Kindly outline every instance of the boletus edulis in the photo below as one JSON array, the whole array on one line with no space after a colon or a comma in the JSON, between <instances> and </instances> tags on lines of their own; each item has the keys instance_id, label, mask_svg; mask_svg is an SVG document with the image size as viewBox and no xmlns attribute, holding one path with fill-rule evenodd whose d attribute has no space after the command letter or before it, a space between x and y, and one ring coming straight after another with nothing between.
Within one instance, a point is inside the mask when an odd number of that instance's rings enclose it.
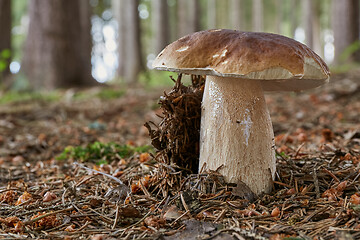
<instances>
[{"instance_id":1,"label":"boletus edulis","mask_svg":"<svg viewBox=\"0 0 360 240\"><path fill-rule=\"evenodd\" d=\"M206 75L206 81L202 104L200 136L200 158L199 169L214 170L218 169L228 183L244 183L256 194L267 193L271 191L276 168L274 145L274 135L271 121L264 97L264 91L299 91L317 87L329 81L329 69L323 60L307 46L287 37L275 34L255 32L243 32L232 30L218 29L198 32L185 36L167 46L157 57L152 65L156 69L196 75Z\"/></svg>"}]
</instances>

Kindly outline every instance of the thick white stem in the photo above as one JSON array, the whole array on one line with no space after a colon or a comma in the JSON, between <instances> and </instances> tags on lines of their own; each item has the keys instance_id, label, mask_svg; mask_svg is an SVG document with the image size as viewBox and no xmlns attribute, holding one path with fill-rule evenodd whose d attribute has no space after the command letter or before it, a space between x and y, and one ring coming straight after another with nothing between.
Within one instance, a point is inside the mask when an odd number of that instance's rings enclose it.
<instances>
[{"instance_id":1,"label":"thick white stem","mask_svg":"<svg viewBox=\"0 0 360 240\"><path fill-rule=\"evenodd\" d=\"M262 88L259 81L211 76L207 76L202 105L201 132L200 133L200 161L199 170L204 166L208 170L215 170L221 166L220 173L224 176L226 181L233 183L244 182L255 194L268 193L271 191L276 166L274 148L274 136L270 116L266 105Z\"/></svg>"}]
</instances>

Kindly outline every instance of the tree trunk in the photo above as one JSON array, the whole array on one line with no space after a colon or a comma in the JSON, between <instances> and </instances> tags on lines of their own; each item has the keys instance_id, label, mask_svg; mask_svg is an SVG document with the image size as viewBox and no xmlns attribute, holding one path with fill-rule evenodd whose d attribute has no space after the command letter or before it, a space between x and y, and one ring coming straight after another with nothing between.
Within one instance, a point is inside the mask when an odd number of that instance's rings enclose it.
<instances>
[{"instance_id":1,"label":"tree trunk","mask_svg":"<svg viewBox=\"0 0 360 240\"><path fill-rule=\"evenodd\" d=\"M157 55L169 42L170 32L168 17L168 9L167 0L154 0L152 1L153 5L153 21L154 37L153 35L154 43L154 51Z\"/></svg>"},{"instance_id":2,"label":"tree trunk","mask_svg":"<svg viewBox=\"0 0 360 240\"><path fill-rule=\"evenodd\" d=\"M321 36L320 21L319 14L320 16L319 6L320 8L319 3L318 1L310 0L304 0L303 3L303 8L304 24L306 45L310 48L314 50L318 55L323 56L321 44Z\"/></svg>"},{"instance_id":3,"label":"tree trunk","mask_svg":"<svg viewBox=\"0 0 360 240\"><path fill-rule=\"evenodd\" d=\"M275 18L275 32L278 34L282 34L282 30L283 14L283 10L282 8L283 4L282 0L275 0L275 7L276 11Z\"/></svg>"},{"instance_id":4,"label":"tree trunk","mask_svg":"<svg viewBox=\"0 0 360 240\"><path fill-rule=\"evenodd\" d=\"M313 49L314 44L313 43L313 25L314 13L313 0L303 0L303 12L304 20L305 38L305 42L308 47L312 49Z\"/></svg>"},{"instance_id":5,"label":"tree trunk","mask_svg":"<svg viewBox=\"0 0 360 240\"><path fill-rule=\"evenodd\" d=\"M178 17L177 32L178 38L182 37L190 33L188 24L187 11L187 0L178 0L177 3L177 19Z\"/></svg>"},{"instance_id":6,"label":"tree trunk","mask_svg":"<svg viewBox=\"0 0 360 240\"><path fill-rule=\"evenodd\" d=\"M52 89L62 87L84 86L90 82L89 77L89 72L90 66L85 66L83 47L84 43L81 36L80 1L64 0L54 0L50 1L34 0L29 1L29 11L30 21L28 34L25 46L25 50L23 62L24 71L30 82L32 88L37 89Z\"/></svg>"},{"instance_id":7,"label":"tree trunk","mask_svg":"<svg viewBox=\"0 0 360 240\"><path fill-rule=\"evenodd\" d=\"M208 0L207 3L207 24L208 29L213 29L217 28L217 23L216 6L216 0Z\"/></svg>"},{"instance_id":8,"label":"tree trunk","mask_svg":"<svg viewBox=\"0 0 360 240\"><path fill-rule=\"evenodd\" d=\"M3 66L0 66L0 84L3 84L4 80L9 76L10 72L9 70L10 56L6 56L5 52L12 53L8 51L12 50L11 49L11 1L9 0L0 0L0 55L0 64Z\"/></svg>"},{"instance_id":9,"label":"tree trunk","mask_svg":"<svg viewBox=\"0 0 360 240\"><path fill-rule=\"evenodd\" d=\"M182 37L191 33L198 31L200 28L200 10L199 1L197 0L190 0L192 1L184 0L178 0L177 3L178 28L178 38Z\"/></svg>"},{"instance_id":10,"label":"tree trunk","mask_svg":"<svg viewBox=\"0 0 360 240\"><path fill-rule=\"evenodd\" d=\"M92 47L93 47L92 43L91 26L91 22L92 10L90 5L89 0L81 0L79 1L80 5L80 27L81 31L80 33L81 45L81 49L80 49L82 57L82 66L84 70L83 75L84 73L83 81L84 81L83 85L91 85L95 83L91 73L92 71L91 59ZM90 82L85 82L85 81L89 81Z\"/></svg>"},{"instance_id":11,"label":"tree trunk","mask_svg":"<svg viewBox=\"0 0 360 240\"><path fill-rule=\"evenodd\" d=\"M230 23L228 15L230 15L229 10L229 0L222 0L220 1L216 1L219 3L216 5L217 23L217 28L227 29L230 25Z\"/></svg>"},{"instance_id":12,"label":"tree trunk","mask_svg":"<svg viewBox=\"0 0 360 240\"><path fill-rule=\"evenodd\" d=\"M294 39L295 35L295 32L297 28L298 24L296 11L297 7L297 0L291 0L291 11L289 11L290 17L290 27L291 35Z\"/></svg>"},{"instance_id":13,"label":"tree trunk","mask_svg":"<svg viewBox=\"0 0 360 240\"><path fill-rule=\"evenodd\" d=\"M320 12L321 6L321 1L318 0L313 2L314 15L313 18L313 49L319 56L324 57L322 40L321 39L321 35L322 31L320 22L320 18L321 10Z\"/></svg>"},{"instance_id":14,"label":"tree trunk","mask_svg":"<svg viewBox=\"0 0 360 240\"><path fill-rule=\"evenodd\" d=\"M254 31L259 32L263 31L263 1L261 0L253 0L252 4L253 4L252 12L253 30Z\"/></svg>"},{"instance_id":15,"label":"tree trunk","mask_svg":"<svg viewBox=\"0 0 360 240\"><path fill-rule=\"evenodd\" d=\"M229 4L229 17L230 17L229 21L232 29L237 30L244 30L243 15L243 11L242 6L243 8L242 0L231 0Z\"/></svg>"},{"instance_id":16,"label":"tree trunk","mask_svg":"<svg viewBox=\"0 0 360 240\"><path fill-rule=\"evenodd\" d=\"M344 0L340 1L336 0L332 0L332 21L334 36L335 54L334 59L334 63L337 64L341 63L342 60L348 60L346 59L341 59L341 55L343 54L344 50L356 41L358 41L359 31L359 0ZM350 60L360 61L359 50L350 55Z\"/></svg>"},{"instance_id":17,"label":"tree trunk","mask_svg":"<svg viewBox=\"0 0 360 240\"><path fill-rule=\"evenodd\" d=\"M125 29L125 48L124 61L125 59L124 68L124 79L127 84L133 84L137 82L138 78L138 74L143 70L144 66L142 60L142 52L140 36L140 23L138 11L139 0L124 0L125 5L125 16L126 20Z\"/></svg>"},{"instance_id":18,"label":"tree trunk","mask_svg":"<svg viewBox=\"0 0 360 240\"><path fill-rule=\"evenodd\" d=\"M199 0L192 0L188 2L188 13L190 32L188 33L191 33L199 31L201 29L200 22L201 11L200 6Z\"/></svg>"},{"instance_id":19,"label":"tree trunk","mask_svg":"<svg viewBox=\"0 0 360 240\"><path fill-rule=\"evenodd\" d=\"M126 60L125 62L126 57L125 52L126 48L125 44L126 40L126 20L125 16L126 12L126 5L123 0L113 0L112 3L113 14L118 23L118 37L117 41L118 45L118 62L117 75L122 78L125 76L125 66Z\"/></svg>"}]
</instances>

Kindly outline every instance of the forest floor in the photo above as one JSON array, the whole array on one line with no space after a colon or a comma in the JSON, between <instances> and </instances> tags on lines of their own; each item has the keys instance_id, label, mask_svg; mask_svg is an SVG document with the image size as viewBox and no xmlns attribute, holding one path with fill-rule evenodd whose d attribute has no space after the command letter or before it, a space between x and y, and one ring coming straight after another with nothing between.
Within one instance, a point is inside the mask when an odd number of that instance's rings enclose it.
<instances>
[{"instance_id":1,"label":"forest floor","mask_svg":"<svg viewBox=\"0 0 360 240\"><path fill-rule=\"evenodd\" d=\"M145 89L139 87L125 90L94 88L86 90L66 90L57 100L31 99L0 104L0 239L40 238L45 239L61 238L70 239L275 239L360 239L360 71L333 76L330 83L323 87L302 93L268 93L266 97L274 128L277 153L277 172L272 193L251 201L236 196L216 172L184 176L178 171L168 166L169 172L164 175L164 179L154 178L160 164L154 160L155 151L151 147L147 129L143 126L146 121L160 122L156 114L161 114L157 102L165 89ZM166 190L159 185L163 180L170 181Z\"/></svg>"}]
</instances>

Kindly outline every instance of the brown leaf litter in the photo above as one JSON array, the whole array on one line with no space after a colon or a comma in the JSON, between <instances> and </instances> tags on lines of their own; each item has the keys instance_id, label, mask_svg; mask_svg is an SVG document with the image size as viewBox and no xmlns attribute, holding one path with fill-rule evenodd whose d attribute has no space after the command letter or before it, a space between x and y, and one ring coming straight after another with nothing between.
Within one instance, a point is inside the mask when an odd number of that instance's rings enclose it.
<instances>
[{"instance_id":1,"label":"brown leaf litter","mask_svg":"<svg viewBox=\"0 0 360 240\"><path fill-rule=\"evenodd\" d=\"M199 114L200 94L202 90L200 77L193 77L193 85L183 86L178 77L174 89L164 95L160 101L165 106L160 124L150 124L153 143L159 152L153 157L149 154L137 154L127 159L119 159L95 169L93 163L73 164L73 159L63 162L53 160L31 161L31 155L25 155L20 151L11 150L12 156L24 156L21 164L14 164L6 154L0 156L6 159L1 163L0 212L0 239L40 238L95 239L360 239L360 166L360 133L359 129L360 93L339 88L340 79L334 79L332 84L323 89L318 89L306 94L275 94L266 97L272 116L276 138L277 156L277 169L273 192L262 196L251 202L232 193L234 187L227 184L217 172L195 174L190 171L197 168L196 163L198 146L192 134L199 134L196 130ZM39 142L56 137L48 134L39 138ZM348 74L346 77L360 86L357 79ZM84 135L80 131L73 138L83 139ZM27 144L26 149L42 152L41 148L36 150ZM186 153L184 143L193 146ZM74 126L69 123L68 130ZM187 118L182 121L179 116Z\"/></svg>"}]
</instances>

